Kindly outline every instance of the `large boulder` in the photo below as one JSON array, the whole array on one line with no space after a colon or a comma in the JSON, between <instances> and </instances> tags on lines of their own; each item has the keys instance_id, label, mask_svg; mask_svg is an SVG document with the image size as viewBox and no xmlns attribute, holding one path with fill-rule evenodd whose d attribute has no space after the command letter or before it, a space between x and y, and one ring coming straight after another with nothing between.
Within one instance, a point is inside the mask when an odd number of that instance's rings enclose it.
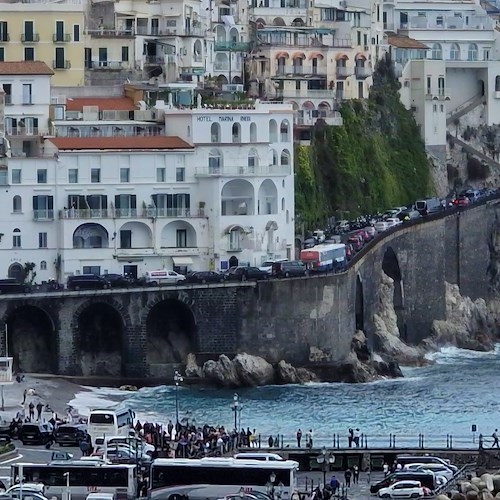
<instances>
[{"instance_id":1,"label":"large boulder","mask_svg":"<svg viewBox=\"0 0 500 500\"><path fill-rule=\"evenodd\" d=\"M239 387L241 383L234 365L226 355L220 355L218 361L210 360L204 363L202 371L203 371L203 376L210 382L223 387Z\"/></svg>"},{"instance_id":2,"label":"large boulder","mask_svg":"<svg viewBox=\"0 0 500 500\"><path fill-rule=\"evenodd\" d=\"M263 358L245 353L242 353L235 356L232 363L238 376L242 386L247 386L251 387L255 386L268 385L274 383L275 379L275 375L273 366Z\"/></svg>"},{"instance_id":3,"label":"large boulder","mask_svg":"<svg viewBox=\"0 0 500 500\"><path fill-rule=\"evenodd\" d=\"M203 376L203 371L201 367L197 363L196 356L194 353L190 353L187 355L185 373L186 377L193 378L199 378Z\"/></svg>"},{"instance_id":4,"label":"large boulder","mask_svg":"<svg viewBox=\"0 0 500 500\"><path fill-rule=\"evenodd\" d=\"M477 500L478 498L478 492L474 490L471 490L466 493L466 499L469 500Z\"/></svg>"},{"instance_id":5,"label":"large boulder","mask_svg":"<svg viewBox=\"0 0 500 500\"><path fill-rule=\"evenodd\" d=\"M480 495L482 499L483 500L494 500L495 497L494 496L491 492L486 489L485 489L481 491Z\"/></svg>"},{"instance_id":6,"label":"large boulder","mask_svg":"<svg viewBox=\"0 0 500 500\"><path fill-rule=\"evenodd\" d=\"M500 475L497 475L495 474L492 479L493 483L493 490L495 493L499 493L500 491Z\"/></svg>"},{"instance_id":7,"label":"large boulder","mask_svg":"<svg viewBox=\"0 0 500 500\"><path fill-rule=\"evenodd\" d=\"M277 382L284 384L296 384L301 382L296 368L291 365L283 360L281 360L276 367L276 372Z\"/></svg>"},{"instance_id":8,"label":"large boulder","mask_svg":"<svg viewBox=\"0 0 500 500\"><path fill-rule=\"evenodd\" d=\"M490 491L492 492L494 490L493 475L491 474L486 473L481 475L481 480L486 484L486 488Z\"/></svg>"},{"instance_id":9,"label":"large boulder","mask_svg":"<svg viewBox=\"0 0 500 500\"><path fill-rule=\"evenodd\" d=\"M367 339L363 331L359 330L355 332L351 341L351 349L356 355L358 359L362 362L369 362L371 358L371 353L368 347Z\"/></svg>"},{"instance_id":10,"label":"large boulder","mask_svg":"<svg viewBox=\"0 0 500 500\"><path fill-rule=\"evenodd\" d=\"M466 496L462 493L456 492L454 492L451 497L452 500L466 500Z\"/></svg>"}]
</instances>

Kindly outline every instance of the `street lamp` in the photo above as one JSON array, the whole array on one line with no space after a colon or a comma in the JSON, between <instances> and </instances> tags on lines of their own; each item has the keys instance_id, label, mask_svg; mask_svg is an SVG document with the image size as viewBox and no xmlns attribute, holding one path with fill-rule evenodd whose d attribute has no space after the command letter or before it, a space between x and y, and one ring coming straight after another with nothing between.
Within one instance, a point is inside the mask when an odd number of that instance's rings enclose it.
<instances>
[{"instance_id":1,"label":"street lamp","mask_svg":"<svg viewBox=\"0 0 500 500\"><path fill-rule=\"evenodd\" d=\"M173 378L175 385L175 393L176 413L176 423L178 426L179 422L179 411L178 392L179 384L183 382L183 378L179 371L176 370L174 373L174 378Z\"/></svg>"},{"instance_id":2,"label":"street lamp","mask_svg":"<svg viewBox=\"0 0 500 500\"><path fill-rule=\"evenodd\" d=\"M65 472L62 476L66 478L66 499L64 500L71 500L70 480L70 474L69 472Z\"/></svg>"},{"instance_id":3,"label":"street lamp","mask_svg":"<svg viewBox=\"0 0 500 500\"><path fill-rule=\"evenodd\" d=\"M240 404L239 399L239 395L236 393L234 393L233 398L233 403L232 410L234 413L234 427L236 431L239 429L239 423L240 425L239 418L241 417L241 413L242 407Z\"/></svg>"},{"instance_id":4,"label":"street lamp","mask_svg":"<svg viewBox=\"0 0 500 500\"><path fill-rule=\"evenodd\" d=\"M326 474L330 469L330 465L335 462L335 456L329 452L323 446L321 454L317 456L316 461L322 466L323 476L323 487L327 486L326 485Z\"/></svg>"}]
</instances>

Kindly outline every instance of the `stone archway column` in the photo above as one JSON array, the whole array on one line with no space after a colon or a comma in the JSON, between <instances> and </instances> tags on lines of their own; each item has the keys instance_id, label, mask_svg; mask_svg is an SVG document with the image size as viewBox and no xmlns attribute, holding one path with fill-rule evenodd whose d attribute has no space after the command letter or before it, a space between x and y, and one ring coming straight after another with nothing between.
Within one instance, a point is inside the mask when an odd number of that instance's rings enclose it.
<instances>
[{"instance_id":1,"label":"stone archway column","mask_svg":"<svg viewBox=\"0 0 500 500\"><path fill-rule=\"evenodd\" d=\"M79 356L75 350L75 346L72 325L73 318L76 308L72 306L77 301L71 300L67 300L64 307L61 308L59 314L59 330L54 332L58 339L58 348L59 352L58 361L56 372L61 375L75 375L75 367L79 364L77 360Z\"/></svg>"}]
</instances>

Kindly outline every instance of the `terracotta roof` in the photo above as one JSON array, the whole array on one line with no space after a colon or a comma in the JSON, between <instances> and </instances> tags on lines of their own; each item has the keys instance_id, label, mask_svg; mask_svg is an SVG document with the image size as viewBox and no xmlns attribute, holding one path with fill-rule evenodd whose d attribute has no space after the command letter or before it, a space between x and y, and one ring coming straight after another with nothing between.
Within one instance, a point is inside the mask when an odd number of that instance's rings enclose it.
<instances>
[{"instance_id":1,"label":"terracotta roof","mask_svg":"<svg viewBox=\"0 0 500 500\"><path fill-rule=\"evenodd\" d=\"M164 150L177 149L191 149L194 147L179 137L175 136L121 136L119 137L96 137L84 138L62 137L45 139L52 143L60 150L137 150L160 149Z\"/></svg>"},{"instance_id":2,"label":"terracotta roof","mask_svg":"<svg viewBox=\"0 0 500 500\"><path fill-rule=\"evenodd\" d=\"M66 111L82 111L84 106L98 106L99 111L108 110L131 111L137 110L138 108L134 103L132 99L125 97L106 98L102 97L91 97L87 98L67 98L66 103Z\"/></svg>"},{"instance_id":3,"label":"terracotta roof","mask_svg":"<svg viewBox=\"0 0 500 500\"><path fill-rule=\"evenodd\" d=\"M401 35L388 35L388 43L393 46L398 48L417 49L421 49L426 50L430 48L419 41L409 37Z\"/></svg>"},{"instance_id":4,"label":"terracotta roof","mask_svg":"<svg viewBox=\"0 0 500 500\"><path fill-rule=\"evenodd\" d=\"M0 62L0 75L53 75L54 73L47 65L44 61L10 61L8 62Z\"/></svg>"}]
</instances>

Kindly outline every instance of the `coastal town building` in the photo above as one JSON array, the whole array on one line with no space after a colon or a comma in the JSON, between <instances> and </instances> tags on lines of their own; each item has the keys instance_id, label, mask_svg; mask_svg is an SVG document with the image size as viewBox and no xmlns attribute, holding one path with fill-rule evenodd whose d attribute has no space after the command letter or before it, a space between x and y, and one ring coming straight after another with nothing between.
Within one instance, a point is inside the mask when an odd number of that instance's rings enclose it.
<instances>
[{"instance_id":1,"label":"coastal town building","mask_svg":"<svg viewBox=\"0 0 500 500\"><path fill-rule=\"evenodd\" d=\"M84 84L84 5L82 0L63 0L56 2L45 0L0 0L0 61L44 61L54 72L52 86L80 86Z\"/></svg>"}]
</instances>

